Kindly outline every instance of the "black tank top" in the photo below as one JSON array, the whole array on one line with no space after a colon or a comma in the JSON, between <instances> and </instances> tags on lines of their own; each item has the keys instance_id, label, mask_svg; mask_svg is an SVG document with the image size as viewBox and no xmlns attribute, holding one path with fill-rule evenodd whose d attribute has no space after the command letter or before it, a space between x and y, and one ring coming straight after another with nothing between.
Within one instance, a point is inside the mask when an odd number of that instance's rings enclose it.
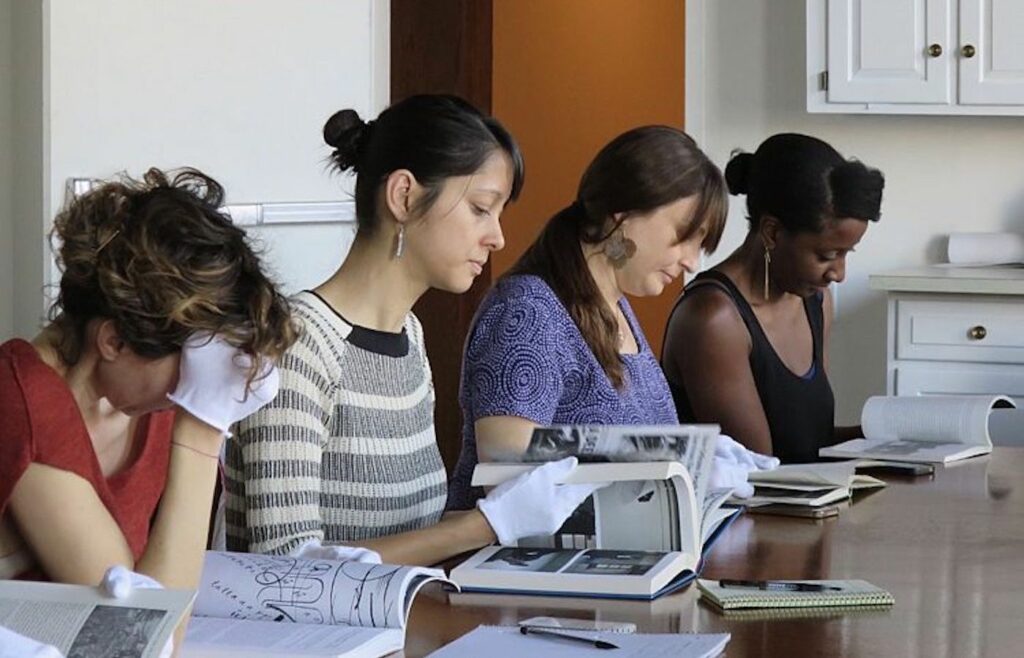
<instances>
[{"instance_id":1,"label":"black tank top","mask_svg":"<svg viewBox=\"0 0 1024 658\"><path fill-rule=\"evenodd\" d=\"M751 337L752 347L749 358L752 375L770 428L773 452L784 463L816 461L819 447L833 444L834 426L834 395L823 366L823 307L821 294L803 300L813 340L813 361L810 371L803 376L793 373L780 359L768 339L748 302L728 277L720 272L709 270L698 275L686 288L686 293L677 301L672 313L683 312L683 303L696 287L712 285L728 293L736 307ZM670 379L669 384L682 422L708 422L713 419L696 419L684 387Z\"/></svg>"}]
</instances>

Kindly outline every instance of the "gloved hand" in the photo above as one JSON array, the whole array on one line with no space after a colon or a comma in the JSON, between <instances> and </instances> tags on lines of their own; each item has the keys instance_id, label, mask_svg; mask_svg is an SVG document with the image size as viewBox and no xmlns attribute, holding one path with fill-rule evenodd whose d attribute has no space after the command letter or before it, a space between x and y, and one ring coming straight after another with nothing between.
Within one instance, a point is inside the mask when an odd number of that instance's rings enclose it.
<instances>
[{"instance_id":1,"label":"gloved hand","mask_svg":"<svg viewBox=\"0 0 1024 658\"><path fill-rule=\"evenodd\" d=\"M378 564L382 562L381 556L375 551L363 547L339 545L324 546L319 539L310 539L292 551L290 556L302 559L317 559L360 562L365 563Z\"/></svg>"},{"instance_id":2,"label":"gloved hand","mask_svg":"<svg viewBox=\"0 0 1024 658\"><path fill-rule=\"evenodd\" d=\"M41 643L33 639L0 626L0 658L64 658L62 653L55 647Z\"/></svg>"},{"instance_id":3,"label":"gloved hand","mask_svg":"<svg viewBox=\"0 0 1024 658\"><path fill-rule=\"evenodd\" d=\"M732 489L732 495L736 498L748 498L752 496L755 488L748 482L748 470L744 467L738 465L734 462L721 457L715 456L708 486L711 490L727 488Z\"/></svg>"},{"instance_id":4,"label":"gloved hand","mask_svg":"<svg viewBox=\"0 0 1024 658\"><path fill-rule=\"evenodd\" d=\"M557 484L575 469L578 460L574 457L568 457L559 461L546 463L499 485L485 498L478 501L477 506L494 531L500 544L513 545L519 538L537 535L548 535L554 533L586 498L605 485L601 484Z\"/></svg>"},{"instance_id":5,"label":"gloved hand","mask_svg":"<svg viewBox=\"0 0 1024 658\"><path fill-rule=\"evenodd\" d=\"M250 356L237 349L218 336L206 334L194 334L186 341L181 353L179 380L176 389L167 397L200 420L220 431L224 436L230 436L229 427L273 400L278 390L279 376L275 367L268 362L266 370L252 382L252 389L247 391L247 382L252 361Z\"/></svg>"},{"instance_id":6,"label":"gloved hand","mask_svg":"<svg viewBox=\"0 0 1024 658\"><path fill-rule=\"evenodd\" d=\"M163 589L162 585L154 579L146 575L131 571L121 565L115 565L106 571L99 586L102 591L112 598L123 599L128 597L134 589ZM167 641L159 654L159 658L172 658L174 651L173 634Z\"/></svg>"},{"instance_id":7,"label":"gloved hand","mask_svg":"<svg viewBox=\"0 0 1024 658\"><path fill-rule=\"evenodd\" d=\"M773 456L764 455L750 450L727 435L719 435L715 444L715 458L724 458L735 464L748 467L748 471L753 470L772 470L780 465L780 460Z\"/></svg>"},{"instance_id":8,"label":"gloved hand","mask_svg":"<svg viewBox=\"0 0 1024 658\"><path fill-rule=\"evenodd\" d=\"M713 466L709 484L710 488L732 488L734 497L739 498L748 498L754 494L754 488L748 481L748 474L753 471L775 469L780 463L777 457L763 455L749 450L726 435L719 435L716 441Z\"/></svg>"}]
</instances>

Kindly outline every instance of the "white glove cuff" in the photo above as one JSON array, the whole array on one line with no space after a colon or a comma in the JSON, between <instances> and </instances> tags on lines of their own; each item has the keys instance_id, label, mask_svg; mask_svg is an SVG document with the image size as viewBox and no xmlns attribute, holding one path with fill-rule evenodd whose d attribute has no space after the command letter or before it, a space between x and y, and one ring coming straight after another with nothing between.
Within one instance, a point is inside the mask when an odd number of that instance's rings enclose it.
<instances>
[{"instance_id":1,"label":"white glove cuff","mask_svg":"<svg viewBox=\"0 0 1024 658\"><path fill-rule=\"evenodd\" d=\"M476 504L477 509L481 512L497 537L498 543L505 546L515 546L518 538L510 535L501 520L501 516L499 511L494 509L493 502L486 498L478 500Z\"/></svg>"}]
</instances>

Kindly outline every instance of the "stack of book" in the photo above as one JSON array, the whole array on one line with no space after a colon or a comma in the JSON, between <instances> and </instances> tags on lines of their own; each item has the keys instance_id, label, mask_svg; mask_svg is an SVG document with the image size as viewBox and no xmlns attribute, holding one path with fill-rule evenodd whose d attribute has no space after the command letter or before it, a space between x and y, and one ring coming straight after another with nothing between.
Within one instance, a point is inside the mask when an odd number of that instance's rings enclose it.
<instances>
[{"instance_id":1,"label":"stack of book","mask_svg":"<svg viewBox=\"0 0 1024 658\"><path fill-rule=\"evenodd\" d=\"M817 508L848 500L854 491L885 487L885 482L874 477L855 473L856 462L845 462L783 465L773 470L749 473L748 480L754 487L754 495L747 499L734 499L733 502L752 508L767 505L801 508ZM779 513L784 513L784 509L779 509Z\"/></svg>"}]
</instances>

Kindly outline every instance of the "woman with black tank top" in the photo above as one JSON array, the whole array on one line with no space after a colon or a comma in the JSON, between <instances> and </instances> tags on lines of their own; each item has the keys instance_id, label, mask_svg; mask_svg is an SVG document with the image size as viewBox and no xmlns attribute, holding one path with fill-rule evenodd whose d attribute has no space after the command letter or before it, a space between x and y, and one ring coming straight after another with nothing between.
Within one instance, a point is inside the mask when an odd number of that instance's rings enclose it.
<instances>
[{"instance_id":1,"label":"woman with black tank top","mask_svg":"<svg viewBox=\"0 0 1024 658\"><path fill-rule=\"evenodd\" d=\"M766 140L754 154L738 153L729 161L725 174L731 194L746 194L750 229L742 245L720 264L696 277L677 302L667 325L662 362L682 422L714 422L749 449L778 457L784 462L815 461L819 447L859 436L859 428L834 427L834 399L827 373L832 301L829 285L844 280L846 258L866 232L869 221L878 221L884 180L880 172L854 160L846 160L831 146L817 138L796 134L778 134Z\"/></svg>"}]
</instances>

